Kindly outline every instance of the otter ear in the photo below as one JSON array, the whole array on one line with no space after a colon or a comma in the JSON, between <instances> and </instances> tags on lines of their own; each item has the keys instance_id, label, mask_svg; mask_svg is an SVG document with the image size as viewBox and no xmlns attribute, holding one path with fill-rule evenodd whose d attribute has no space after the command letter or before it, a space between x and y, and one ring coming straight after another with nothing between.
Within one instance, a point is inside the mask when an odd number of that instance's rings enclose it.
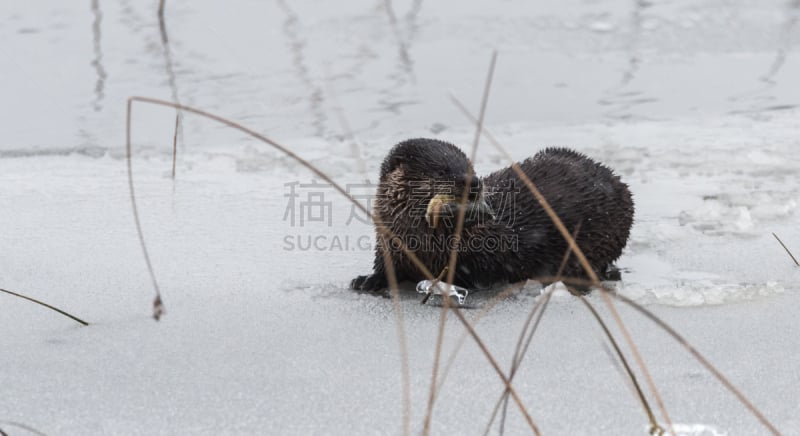
<instances>
[{"instance_id":1,"label":"otter ear","mask_svg":"<svg viewBox=\"0 0 800 436\"><path fill-rule=\"evenodd\" d=\"M394 148L384 160L381 165L380 172L380 176L381 180L388 178L389 174L393 172L398 169L402 169L403 163L401 158L397 154Z\"/></svg>"},{"instance_id":2,"label":"otter ear","mask_svg":"<svg viewBox=\"0 0 800 436\"><path fill-rule=\"evenodd\" d=\"M383 181L389 183L393 185L405 185L405 170L403 164L399 163L387 174L383 174Z\"/></svg>"}]
</instances>

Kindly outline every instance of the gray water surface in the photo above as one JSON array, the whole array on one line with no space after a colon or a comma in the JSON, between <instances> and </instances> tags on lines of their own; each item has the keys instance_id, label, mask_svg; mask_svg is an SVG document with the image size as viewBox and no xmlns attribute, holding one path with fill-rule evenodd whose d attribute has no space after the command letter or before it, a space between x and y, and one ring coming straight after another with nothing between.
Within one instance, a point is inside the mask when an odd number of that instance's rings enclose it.
<instances>
[{"instance_id":1,"label":"gray water surface","mask_svg":"<svg viewBox=\"0 0 800 436\"><path fill-rule=\"evenodd\" d=\"M0 156L80 152L92 155L121 152L124 142L125 99L133 95L157 97L218 112L283 142L299 138L337 139L349 133L366 139L392 135L420 136L470 124L447 99L450 91L476 109L492 49L500 52L487 118L490 124L521 122L549 125L691 118L708 114L746 113L761 118L800 104L800 64L798 56L800 1L560 1L530 2L514 0L500 2L348 1L335 4L312 0L264 2L166 1L164 28L159 25L156 2L86 0L82 2L3 2L0 6L0 120ZM175 115L172 110L141 105L134 113L135 144L170 152ZM198 117L186 117L181 129L183 150L218 150L242 141L242 137Z\"/></svg>"}]
</instances>

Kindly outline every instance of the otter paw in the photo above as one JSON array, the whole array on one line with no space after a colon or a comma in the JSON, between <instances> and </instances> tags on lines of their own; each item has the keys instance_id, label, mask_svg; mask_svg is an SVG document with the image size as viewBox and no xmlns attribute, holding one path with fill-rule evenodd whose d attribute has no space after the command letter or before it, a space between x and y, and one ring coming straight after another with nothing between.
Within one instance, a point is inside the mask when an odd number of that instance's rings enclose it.
<instances>
[{"instance_id":1,"label":"otter paw","mask_svg":"<svg viewBox=\"0 0 800 436\"><path fill-rule=\"evenodd\" d=\"M568 291L572 294L576 296L585 296L589 295L592 290L591 286L587 284L568 284L566 286Z\"/></svg>"},{"instance_id":2,"label":"otter paw","mask_svg":"<svg viewBox=\"0 0 800 436\"><path fill-rule=\"evenodd\" d=\"M352 280L350 286L351 289L360 291L375 292L382 290L388 287L388 284L385 276L377 274L373 274L371 275L359 276Z\"/></svg>"}]
</instances>

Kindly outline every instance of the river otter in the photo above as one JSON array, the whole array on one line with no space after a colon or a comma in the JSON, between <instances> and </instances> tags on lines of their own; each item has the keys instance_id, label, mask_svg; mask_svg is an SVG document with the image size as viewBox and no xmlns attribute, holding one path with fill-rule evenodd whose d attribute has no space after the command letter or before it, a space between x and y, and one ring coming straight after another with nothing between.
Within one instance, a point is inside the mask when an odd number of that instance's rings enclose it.
<instances>
[{"instance_id":1,"label":"river otter","mask_svg":"<svg viewBox=\"0 0 800 436\"><path fill-rule=\"evenodd\" d=\"M458 209L464 190L468 191L466 219L458 252L454 284L471 289L485 288L502 283L512 283L556 275L569 246L533 195L510 166L482 178L475 176L467 187L467 173L474 173L471 162L459 148L449 143L433 139L410 139L395 145L382 164L373 215L403 241L435 276L448 264ZM608 168L575 151L563 148L548 148L520 163L520 167L541 192L570 232L578 229L576 241L597 274L603 279L611 263L620 256L628 238L634 215L633 200L627 186ZM398 281L419 281L427 278L409 260L398 245L389 243L378 232L373 274L352 279L350 287L355 290L375 292L388 288L383 252L389 250ZM571 256L563 271L563 276L586 279L587 275L575 257Z\"/></svg>"}]
</instances>

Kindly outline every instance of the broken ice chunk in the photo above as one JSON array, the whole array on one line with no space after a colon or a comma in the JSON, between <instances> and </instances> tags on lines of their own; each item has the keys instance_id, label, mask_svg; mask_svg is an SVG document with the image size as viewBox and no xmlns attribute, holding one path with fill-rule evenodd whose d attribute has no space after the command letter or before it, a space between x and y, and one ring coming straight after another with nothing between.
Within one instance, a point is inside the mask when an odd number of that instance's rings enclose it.
<instances>
[{"instance_id":1,"label":"broken ice chunk","mask_svg":"<svg viewBox=\"0 0 800 436\"><path fill-rule=\"evenodd\" d=\"M452 297L457 300L459 305L463 305L468 295L468 290L465 288L453 285L449 285L446 283L441 281L421 280L416 287L417 292L429 295L435 295Z\"/></svg>"}]
</instances>

